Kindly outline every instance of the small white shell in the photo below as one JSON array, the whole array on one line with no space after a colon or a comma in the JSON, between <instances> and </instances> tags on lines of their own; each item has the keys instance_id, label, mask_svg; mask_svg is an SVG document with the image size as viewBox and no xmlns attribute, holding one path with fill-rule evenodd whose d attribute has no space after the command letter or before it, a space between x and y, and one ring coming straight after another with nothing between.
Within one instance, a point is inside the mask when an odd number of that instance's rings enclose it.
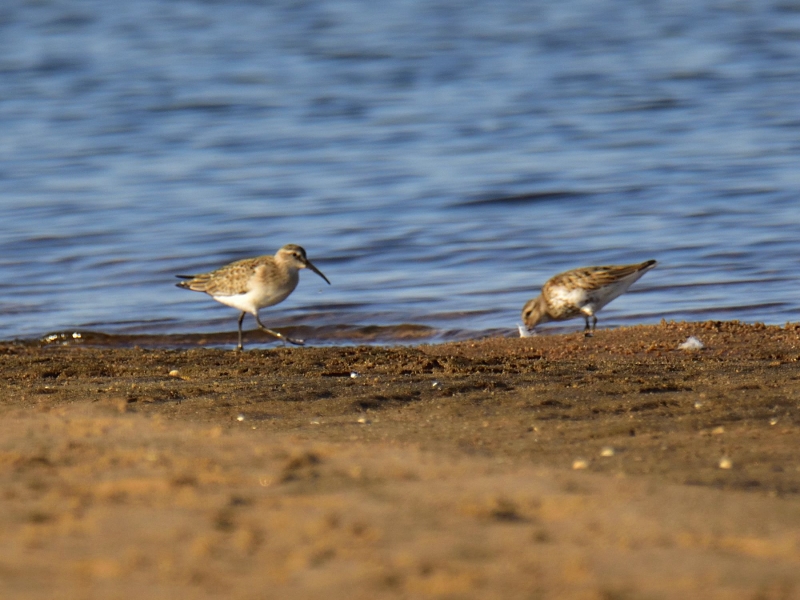
<instances>
[{"instance_id":1,"label":"small white shell","mask_svg":"<svg viewBox=\"0 0 800 600\"><path fill-rule=\"evenodd\" d=\"M521 338L533 337L535 334L529 330L526 326L522 324L518 324L518 330Z\"/></svg>"},{"instance_id":2,"label":"small white shell","mask_svg":"<svg viewBox=\"0 0 800 600\"><path fill-rule=\"evenodd\" d=\"M678 348L685 351L695 351L703 349L705 346L697 337L691 336L686 339L687 340L680 344Z\"/></svg>"}]
</instances>

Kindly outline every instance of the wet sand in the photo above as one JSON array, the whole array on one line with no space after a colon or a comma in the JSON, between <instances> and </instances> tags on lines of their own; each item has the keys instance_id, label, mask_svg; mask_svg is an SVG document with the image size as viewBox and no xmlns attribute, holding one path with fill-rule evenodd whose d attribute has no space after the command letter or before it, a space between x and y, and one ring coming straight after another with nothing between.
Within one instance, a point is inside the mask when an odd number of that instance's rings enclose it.
<instances>
[{"instance_id":1,"label":"wet sand","mask_svg":"<svg viewBox=\"0 0 800 600\"><path fill-rule=\"evenodd\" d=\"M103 348L84 345L0 344L0 598L133 598L583 598L596 600L670 598L780 599L800 597L800 325L772 326L714 323L674 323L599 331L590 339L580 333L409 347L281 348L236 352L203 348L180 350ZM691 334L707 346L693 353L676 349Z\"/></svg>"}]
</instances>

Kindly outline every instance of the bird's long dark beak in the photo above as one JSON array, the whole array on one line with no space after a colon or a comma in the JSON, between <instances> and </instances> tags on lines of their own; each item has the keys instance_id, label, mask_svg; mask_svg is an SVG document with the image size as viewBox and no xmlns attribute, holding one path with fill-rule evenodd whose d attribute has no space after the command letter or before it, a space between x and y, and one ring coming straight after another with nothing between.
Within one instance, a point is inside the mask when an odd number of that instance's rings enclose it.
<instances>
[{"instance_id":1,"label":"bird's long dark beak","mask_svg":"<svg viewBox=\"0 0 800 600\"><path fill-rule=\"evenodd\" d=\"M317 274L322 278L330 285L330 282L325 275L312 264L310 260L306 259L305 260L305 266Z\"/></svg>"}]
</instances>

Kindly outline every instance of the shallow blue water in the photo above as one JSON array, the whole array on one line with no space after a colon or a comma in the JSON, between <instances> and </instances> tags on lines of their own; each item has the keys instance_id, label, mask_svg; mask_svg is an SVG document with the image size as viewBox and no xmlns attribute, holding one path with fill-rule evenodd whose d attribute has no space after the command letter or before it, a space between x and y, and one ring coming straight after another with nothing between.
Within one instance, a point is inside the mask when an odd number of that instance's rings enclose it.
<instances>
[{"instance_id":1,"label":"shallow blue water","mask_svg":"<svg viewBox=\"0 0 800 600\"><path fill-rule=\"evenodd\" d=\"M0 339L35 339L55 330L167 336L235 330L236 311L174 286L174 273L207 271L235 259L273 252L284 243L299 243L334 285L306 272L290 299L261 313L271 327L303 326L314 343L345 342L355 327L379 326L378 341L403 340L405 324L423 325L434 340L514 331L521 307L548 277L571 267L659 259L660 265L601 313L601 327L666 320L736 319L780 324L798 319L800 250L800 2L628 2L608 0L549 2L281 2L5 0L0 15ZM581 329L579 320L555 328Z\"/></svg>"}]
</instances>

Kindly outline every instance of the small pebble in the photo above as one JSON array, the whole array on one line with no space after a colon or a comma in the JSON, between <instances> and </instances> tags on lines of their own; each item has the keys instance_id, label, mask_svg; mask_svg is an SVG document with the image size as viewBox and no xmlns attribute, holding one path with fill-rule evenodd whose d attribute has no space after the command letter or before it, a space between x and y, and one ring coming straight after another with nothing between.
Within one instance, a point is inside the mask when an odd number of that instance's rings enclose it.
<instances>
[{"instance_id":1,"label":"small pebble","mask_svg":"<svg viewBox=\"0 0 800 600\"><path fill-rule=\"evenodd\" d=\"M573 470L580 470L588 468L589 464L587 460L583 459L576 459L575 461L574 459L572 466Z\"/></svg>"},{"instance_id":2,"label":"small pebble","mask_svg":"<svg viewBox=\"0 0 800 600\"><path fill-rule=\"evenodd\" d=\"M609 457L614 456L615 452L613 448L611 447L605 447L601 449L600 455L603 457Z\"/></svg>"},{"instance_id":3,"label":"small pebble","mask_svg":"<svg viewBox=\"0 0 800 600\"><path fill-rule=\"evenodd\" d=\"M691 336L677 347L680 349L686 351L695 351L700 350L704 348L704 344L697 338L693 336Z\"/></svg>"},{"instance_id":4,"label":"small pebble","mask_svg":"<svg viewBox=\"0 0 800 600\"><path fill-rule=\"evenodd\" d=\"M246 419L245 415L240 413L240 414L237 415L236 420L240 422L242 422Z\"/></svg>"},{"instance_id":5,"label":"small pebble","mask_svg":"<svg viewBox=\"0 0 800 600\"><path fill-rule=\"evenodd\" d=\"M776 418L771 418L769 422L769 424L773 426L777 424L778 423L778 419Z\"/></svg>"},{"instance_id":6,"label":"small pebble","mask_svg":"<svg viewBox=\"0 0 800 600\"><path fill-rule=\"evenodd\" d=\"M703 405L703 403L701 402L695 402L694 404L694 408L697 409L701 408Z\"/></svg>"},{"instance_id":7,"label":"small pebble","mask_svg":"<svg viewBox=\"0 0 800 600\"><path fill-rule=\"evenodd\" d=\"M719 462L719 468L722 469L731 469L733 465L731 459L726 457L723 457Z\"/></svg>"},{"instance_id":8,"label":"small pebble","mask_svg":"<svg viewBox=\"0 0 800 600\"><path fill-rule=\"evenodd\" d=\"M713 429L712 428L711 434L714 435L720 435L725 433L725 428L722 426L718 426Z\"/></svg>"},{"instance_id":9,"label":"small pebble","mask_svg":"<svg viewBox=\"0 0 800 600\"><path fill-rule=\"evenodd\" d=\"M314 425L320 425L320 421L316 420L313 420L309 422L311 423L309 424Z\"/></svg>"},{"instance_id":10,"label":"small pebble","mask_svg":"<svg viewBox=\"0 0 800 600\"><path fill-rule=\"evenodd\" d=\"M176 369L174 369L169 371L169 376L174 377L178 377L179 375L179 371Z\"/></svg>"},{"instance_id":11,"label":"small pebble","mask_svg":"<svg viewBox=\"0 0 800 600\"><path fill-rule=\"evenodd\" d=\"M440 383L438 381L434 381L432 384L432 388L436 388L440 386Z\"/></svg>"},{"instance_id":12,"label":"small pebble","mask_svg":"<svg viewBox=\"0 0 800 600\"><path fill-rule=\"evenodd\" d=\"M357 422L360 424L370 424L370 422L367 418L363 417L362 417L357 420Z\"/></svg>"},{"instance_id":13,"label":"small pebble","mask_svg":"<svg viewBox=\"0 0 800 600\"><path fill-rule=\"evenodd\" d=\"M350 374L350 376L353 380L354 379L359 377L359 375L356 371L352 371Z\"/></svg>"}]
</instances>

